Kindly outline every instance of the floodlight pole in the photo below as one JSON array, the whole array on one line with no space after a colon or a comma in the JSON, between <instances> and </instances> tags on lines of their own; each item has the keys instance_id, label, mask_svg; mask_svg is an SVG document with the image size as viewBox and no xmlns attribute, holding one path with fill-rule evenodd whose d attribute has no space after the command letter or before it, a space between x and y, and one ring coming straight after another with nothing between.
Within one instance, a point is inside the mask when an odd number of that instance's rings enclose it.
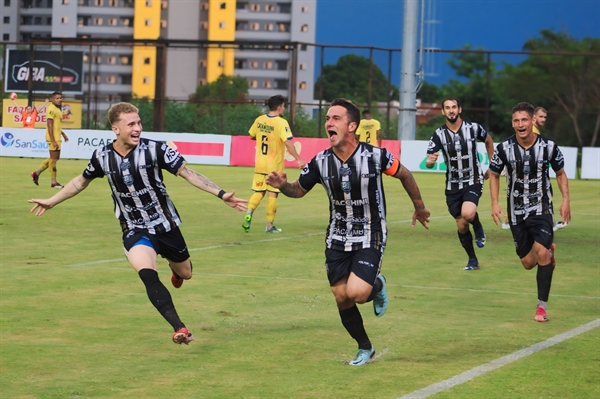
<instances>
[{"instance_id":1,"label":"floodlight pole","mask_svg":"<svg viewBox=\"0 0 600 399\"><path fill-rule=\"evenodd\" d=\"M403 40L401 61L400 94L400 102L398 128L398 140L414 140L416 132L416 50L418 34L418 2L426 0L404 0L404 19Z\"/></svg>"}]
</instances>

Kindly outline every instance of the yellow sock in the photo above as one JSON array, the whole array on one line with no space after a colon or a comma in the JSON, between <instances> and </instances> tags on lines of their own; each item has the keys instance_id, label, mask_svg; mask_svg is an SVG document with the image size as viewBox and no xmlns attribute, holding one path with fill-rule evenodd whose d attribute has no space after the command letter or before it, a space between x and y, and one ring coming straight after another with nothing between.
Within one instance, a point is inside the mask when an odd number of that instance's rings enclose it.
<instances>
[{"instance_id":1,"label":"yellow sock","mask_svg":"<svg viewBox=\"0 0 600 399\"><path fill-rule=\"evenodd\" d=\"M253 211L258 207L265 194L264 192L255 192L250 198L248 204L248 210Z\"/></svg>"},{"instance_id":2,"label":"yellow sock","mask_svg":"<svg viewBox=\"0 0 600 399\"><path fill-rule=\"evenodd\" d=\"M267 223L274 223L275 218L277 210L277 198L275 197L268 197L266 207L266 217Z\"/></svg>"},{"instance_id":3,"label":"yellow sock","mask_svg":"<svg viewBox=\"0 0 600 399\"><path fill-rule=\"evenodd\" d=\"M49 167L51 159L50 158L46 158L39 168L40 173L44 171Z\"/></svg>"},{"instance_id":4,"label":"yellow sock","mask_svg":"<svg viewBox=\"0 0 600 399\"><path fill-rule=\"evenodd\" d=\"M57 173L56 166L57 160L55 159L51 159L50 162L50 173L51 179L53 182L56 181L56 177Z\"/></svg>"}]
</instances>

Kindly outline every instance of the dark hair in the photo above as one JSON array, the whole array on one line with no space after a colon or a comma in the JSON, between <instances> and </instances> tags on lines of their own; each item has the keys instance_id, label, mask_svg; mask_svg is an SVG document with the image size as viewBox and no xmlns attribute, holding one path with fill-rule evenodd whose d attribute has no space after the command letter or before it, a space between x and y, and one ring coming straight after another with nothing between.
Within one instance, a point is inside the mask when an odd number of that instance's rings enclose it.
<instances>
[{"instance_id":1,"label":"dark hair","mask_svg":"<svg viewBox=\"0 0 600 399\"><path fill-rule=\"evenodd\" d=\"M282 95L274 95L265 101L265 105L267 105L270 111L273 111L283 104L285 104L286 100Z\"/></svg>"},{"instance_id":2,"label":"dark hair","mask_svg":"<svg viewBox=\"0 0 600 399\"><path fill-rule=\"evenodd\" d=\"M338 98L331 101L330 107L336 106L340 106L346 109L348 118L350 122L360 123L360 111L358 107L349 100L342 98Z\"/></svg>"},{"instance_id":3,"label":"dark hair","mask_svg":"<svg viewBox=\"0 0 600 399\"><path fill-rule=\"evenodd\" d=\"M528 113L530 117L533 117L534 111L534 106L531 104L527 102L521 102L517 104L512 108L511 114L514 114L515 112L524 111Z\"/></svg>"},{"instance_id":4,"label":"dark hair","mask_svg":"<svg viewBox=\"0 0 600 399\"><path fill-rule=\"evenodd\" d=\"M58 91L54 91L50 96L51 97L53 97L57 95L62 95L62 92Z\"/></svg>"},{"instance_id":5,"label":"dark hair","mask_svg":"<svg viewBox=\"0 0 600 399\"><path fill-rule=\"evenodd\" d=\"M447 98L445 98L441 103L442 110L444 107L444 103L447 101L455 101L457 105L457 107L461 107L459 100L455 98L449 97Z\"/></svg>"},{"instance_id":6,"label":"dark hair","mask_svg":"<svg viewBox=\"0 0 600 399\"><path fill-rule=\"evenodd\" d=\"M362 114L363 118L366 114L371 114L370 110L366 109L364 110L363 110Z\"/></svg>"},{"instance_id":7,"label":"dark hair","mask_svg":"<svg viewBox=\"0 0 600 399\"><path fill-rule=\"evenodd\" d=\"M538 106L539 107L535 107L533 112L534 112L535 115L538 111L543 111L541 112L547 113L547 111L544 107Z\"/></svg>"}]
</instances>

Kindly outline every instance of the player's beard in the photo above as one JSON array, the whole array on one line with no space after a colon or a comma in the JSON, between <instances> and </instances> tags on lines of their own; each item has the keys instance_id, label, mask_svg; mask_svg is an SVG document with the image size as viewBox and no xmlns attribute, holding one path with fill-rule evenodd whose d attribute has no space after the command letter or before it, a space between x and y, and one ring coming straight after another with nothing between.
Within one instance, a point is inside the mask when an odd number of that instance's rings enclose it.
<instances>
[{"instance_id":1,"label":"player's beard","mask_svg":"<svg viewBox=\"0 0 600 399\"><path fill-rule=\"evenodd\" d=\"M457 115L453 118L447 117L447 121L451 123L452 124L454 124L457 120L459 117L459 115Z\"/></svg>"}]
</instances>

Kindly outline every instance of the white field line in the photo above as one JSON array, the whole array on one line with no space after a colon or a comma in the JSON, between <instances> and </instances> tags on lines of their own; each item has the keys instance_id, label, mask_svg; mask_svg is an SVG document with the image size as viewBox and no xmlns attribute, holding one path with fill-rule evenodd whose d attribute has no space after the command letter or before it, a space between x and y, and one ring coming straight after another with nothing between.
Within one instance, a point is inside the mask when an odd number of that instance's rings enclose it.
<instances>
[{"instance_id":1,"label":"white field line","mask_svg":"<svg viewBox=\"0 0 600 399\"><path fill-rule=\"evenodd\" d=\"M271 242L324 235L324 231L319 233L311 233L289 236L279 236L266 239L251 241L221 244L203 247L187 249L190 252L203 251L245 245L250 245L262 242ZM531 292L517 292L461 288L426 286L416 286L388 283L389 286L393 286L414 289L445 290L490 293L516 295L531 295ZM200 276L225 277L235 277L261 279L267 279L293 281L317 281L313 279L292 278L268 276L228 274L206 273L196 271L194 275ZM118 258L79 263L64 266L71 267L79 267L99 265L107 263L126 262L125 256ZM588 296L566 295L553 293L552 297L558 297L588 299L600 299L600 296ZM408 223L412 220L403 220L387 223L390 224ZM449 216L437 216L430 219L437 219L451 217ZM123 267L122 270L130 270L130 267ZM167 269L164 273L171 273Z\"/></svg>"},{"instance_id":2,"label":"white field line","mask_svg":"<svg viewBox=\"0 0 600 399\"><path fill-rule=\"evenodd\" d=\"M435 394L471 380L482 375L525 357L550 347L571 338L591 330L600 326L600 318L561 334L557 335L546 340L497 359L472 369L448 379L431 385L403 396L397 399L423 399Z\"/></svg>"}]
</instances>

